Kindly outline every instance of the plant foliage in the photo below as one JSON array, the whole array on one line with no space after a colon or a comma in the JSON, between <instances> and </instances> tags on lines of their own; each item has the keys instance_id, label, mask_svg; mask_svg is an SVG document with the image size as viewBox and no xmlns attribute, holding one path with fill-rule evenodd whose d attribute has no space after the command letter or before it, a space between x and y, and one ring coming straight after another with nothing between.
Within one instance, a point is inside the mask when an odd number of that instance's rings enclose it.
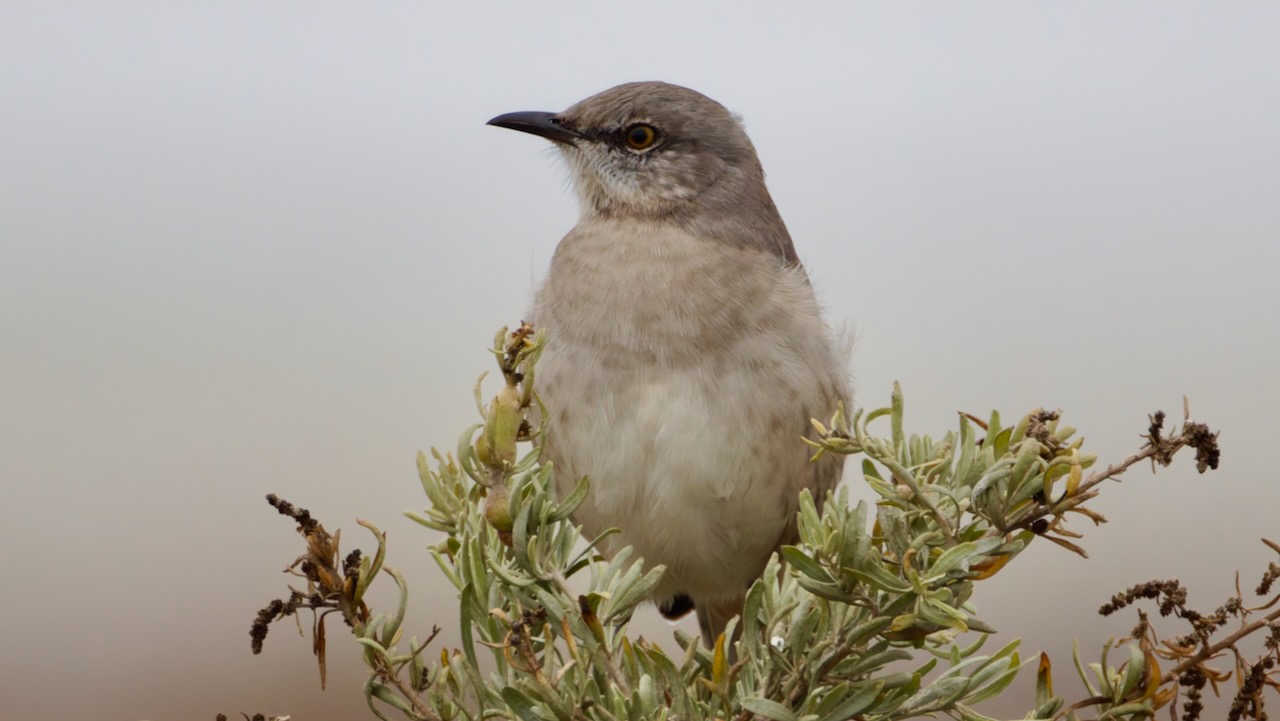
<instances>
[{"instance_id":1,"label":"plant foliage","mask_svg":"<svg viewBox=\"0 0 1280 721\"><path fill-rule=\"evenodd\" d=\"M498 333L493 349L504 383L490 403L477 403L483 420L464 431L454 453L419 454L418 467L428 506L407 516L444 536L429 551L457 595L461 647L426 653L430 640L402 639L408 593L403 577L385 564L385 535L367 523L379 546L371 559L356 552L339 561L339 541L303 511L275 498L273 504L297 521L309 549L291 568L307 585L262 610L253 628L258 649L271 622L310 607L316 614L313 628L323 676L325 614L338 613L353 630L371 672L364 692L375 715L427 720L505 718L535 721L670 719L773 719L777 721L895 720L940 715L972 721L986 719L975 706L1002 693L1026 663L1016 641L986 654L983 643L994 628L969 601L975 584L998 573L1039 538L1084 556L1067 519L1106 520L1088 506L1104 482L1144 459L1167 465L1181 448L1194 448L1201 472L1218 464L1216 433L1188 419L1177 432L1165 431L1163 413L1151 416L1144 447L1121 463L1095 471L1096 459L1056 411L1034 410L1007 427L997 412L984 419L960 415L957 429L937 439L905 433L903 395L895 385L889 407L836 414L821 424L813 453L861 454L861 477L877 495L876 504L851 504L843 487L819 510L807 492L800 500L798 544L782 548L748 592L743 613L710 650L683 633L664 646L628 635L628 621L664 573L625 549L606 559L595 551L602 538L585 538L571 516L591 488L585 477L566 498L556 498L552 467L538 463L536 365L543 339L528 326ZM1104 649L1099 663L1087 665L1076 654L1075 665L1093 695L1073 704L1054 694L1048 657L1037 658L1037 698L1028 718L1147 718L1172 701L1188 673L1203 680L1224 678L1205 664L1248 633L1222 644L1214 634L1224 623L1175 642L1161 642L1144 618L1132 642ZM379 572L390 574L402 592L393 613L373 613L362 598ZM1245 664L1255 697L1272 681L1269 669ZM1272 611L1247 631L1274 630L1280 612ZM1176 658L1180 666L1163 674L1157 658ZM1223 613L1247 621L1242 600ZM1154 596L1139 590L1115 607ZM1257 663L1274 662L1276 643Z\"/></svg>"}]
</instances>

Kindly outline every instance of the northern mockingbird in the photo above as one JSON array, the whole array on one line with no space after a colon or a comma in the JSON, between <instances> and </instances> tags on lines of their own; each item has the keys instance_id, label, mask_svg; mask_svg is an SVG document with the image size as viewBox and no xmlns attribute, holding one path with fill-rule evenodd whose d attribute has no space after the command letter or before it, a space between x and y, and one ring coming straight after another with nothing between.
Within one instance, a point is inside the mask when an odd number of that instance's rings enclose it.
<instances>
[{"instance_id":1,"label":"northern mockingbird","mask_svg":"<svg viewBox=\"0 0 1280 721\"><path fill-rule=\"evenodd\" d=\"M547 278L536 295L532 320L548 332L536 382L547 412L542 459L552 462L562 495L586 474L591 480L590 494L574 516L590 537L617 526L622 532L607 539L606 555L628 545L648 563L668 567L652 597L669 619L695 608L704 640L710 646L741 607L744 594L778 546L796 541L797 494L808 487L820 502L839 480L844 458L829 453L813 464L801 437L813 433L810 418L827 416L849 395L845 353L821 319L820 310L786 228L766 188L762 167L740 121L718 102L692 90L658 81L623 84L581 101L563 112L514 112L494 117L489 124L539 135L554 142L567 159L581 207L579 223L558 243Z\"/></svg>"}]
</instances>

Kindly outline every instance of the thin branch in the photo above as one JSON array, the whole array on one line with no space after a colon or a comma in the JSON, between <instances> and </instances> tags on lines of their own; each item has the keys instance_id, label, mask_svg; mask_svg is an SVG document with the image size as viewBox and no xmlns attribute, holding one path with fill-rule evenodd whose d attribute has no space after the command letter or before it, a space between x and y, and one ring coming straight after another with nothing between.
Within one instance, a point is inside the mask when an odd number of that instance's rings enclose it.
<instances>
[{"instance_id":1,"label":"thin branch","mask_svg":"<svg viewBox=\"0 0 1280 721\"><path fill-rule=\"evenodd\" d=\"M374 654L375 674L384 682L396 688L397 692L410 704L414 712L422 719L429 721L443 721L442 717L429 705L421 699L411 685L406 684L400 676L390 669L385 658L378 654Z\"/></svg>"},{"instance_id":2,"label":"thin branch","mask_svg":"<svg viewBox=\"0 0 1280 721\"><path fill-rule=\"evenodd\" d=\"M1105 470L1093 473L1081 483L1077 490L1077 494L1082 493L1099 484L1123 473L1136 463L1154 456L1163 451L1154 445L1148 445L1141 450L1127 457L1118 464L1110 464ZM1180 437L1171 441L1174 445L1173 452L1188 444L1185 438Z\"/></svg>"},{"instance_id":3,"label":"thin branch","mask_svg":"<svg viewBox=\"0 0 1280 721\"><path fill-rule=\"evenodd\" d=\"M1223 651L1233 647L1237 642L1275 621L1280 620L1280 607L1269 614L1253 622L1246 624L1212 645L1203 646L1201 650L1163 675L1161 685L1174 681L1188 670L1201 663L1210 659Z\"/></svg>"}]
</instances>

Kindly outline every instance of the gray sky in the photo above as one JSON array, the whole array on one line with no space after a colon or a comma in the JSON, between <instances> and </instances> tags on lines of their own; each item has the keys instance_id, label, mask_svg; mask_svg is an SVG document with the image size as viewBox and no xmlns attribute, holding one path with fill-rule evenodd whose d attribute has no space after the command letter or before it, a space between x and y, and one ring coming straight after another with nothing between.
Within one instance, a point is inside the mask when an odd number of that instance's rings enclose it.
<instances>
[{"instance_id":1,"label":"gray sky","mask_svg":"<svg viewBox=\"0 0 1280 721\"><path fill-rule=\"evenodd\" d=\"M280 625L260 657L250 657L247 631L254 612L285 589L280 569L301 550L292 528L261 501L271 491L307 507L361 545L357 516L390 530L392 560L415 585L414 629L456 625L454 599L423 549L433 539L399 515L424 504L413 463L417 449L451 446L474 415L470 391L496 327L518 321L557 241L577 216L564 171L539 139L484 126L489 117L509 110L557 109L619 82L656 78L695 87L741 113L769 174L770 187L833 320L857 332L853 364L861 404L883 406L894 379L904 383L910 429L941 435L959 410L1016 416L1037 406L1062 407L1105 460L1136 450L1147 413L1191 398L1193 415L1222 429L1223 471L1200 478L1187 458L1154 478L1140 468L1092 504L1113 522L1087 534L1088 562L1044 543L977 591L981 614L1024 642L1024 657L1046 649L1065 681L1073 636L1089 649L1132 628L1133 616L1103 622L1094 612L1114 591L1147 578L1177 576L1193 586L1192 603L1212 608L1230 591L1236 567L1250 587L1269 558L1258 537L1280 537L1273 470L1280 232L1280 6L1270 3L726 3L653 2L613 7L567 0L557 3L7 3L0 11L0 541L6 590L0 629L0 718L192 719L245 710L313 719L363 718L358 659L333 627L329 692L319 693L307 641ZM648 638L670 638L651 610L639 622ZM1025 700L1034 681L1030 671L1015 686Z\"/></svg>"}]
</instances>

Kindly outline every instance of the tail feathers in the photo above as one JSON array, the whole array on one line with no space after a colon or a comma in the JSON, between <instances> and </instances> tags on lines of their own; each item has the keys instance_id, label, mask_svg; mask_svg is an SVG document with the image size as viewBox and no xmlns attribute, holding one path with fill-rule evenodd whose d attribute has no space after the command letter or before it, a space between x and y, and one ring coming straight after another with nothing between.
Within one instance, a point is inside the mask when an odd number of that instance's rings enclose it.
<instances>
[{"instance_id":1,"label":"tail feathers","mask_svg":"<svg viewBox=\"0 0 1280 721\"><path fill-rule=\"evenodd\" d=\"M686 615L695 608L695 604L692 598L684 594L680 594L659 604L659 611L663 617L669 620L676 620Z\"/></svg>"}]
</instances>

